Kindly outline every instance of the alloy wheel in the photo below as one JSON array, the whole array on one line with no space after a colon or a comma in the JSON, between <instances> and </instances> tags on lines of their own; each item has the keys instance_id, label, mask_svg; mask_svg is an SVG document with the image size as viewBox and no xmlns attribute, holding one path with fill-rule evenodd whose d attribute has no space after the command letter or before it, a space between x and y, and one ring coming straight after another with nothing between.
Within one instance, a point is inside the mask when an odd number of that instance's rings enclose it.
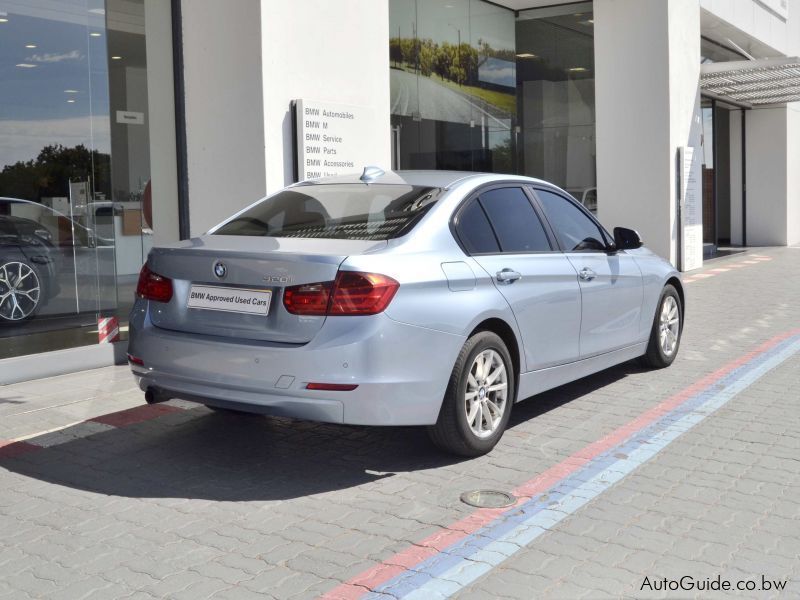
<instances>
[{"instance_id":1,"label":"alloy wheel","mask_svg":"<svg viewBox=\"0 0 800 600\"><path fill-rule=\"evenodd\" d=\"M0 318L9 321L21 321L34 313L39 304L41 292L39 277L35 271L28 265L22 262L10 262L0 265Z\"/></svg>"},{"instance_id":2,"label":"alloy wheel","mask_svg":"<svg viewBox=\"0 0 800 600\"><path fill-rule=\"evenodd\" d=\"M680 332L680 317L678 305L674 297L669 295L664 298L661 310L659 322L659 340L662 352L668 357L672 356L676 350Z\"/></svg>"},{"instance_id":3,"label":"alloy wheel","mask_svg":"<svg viewBox=\"0 0 800 600\"><path fill-rule=\"evenodd\" d=\"M479 438L486 438L492 435L499 427L507 407L508 391L508 375L505 363L501 355L493 349L487 349L477 355L468 373L465 397L465 412L467 423L472 432Z\"/></svg>"}]
</instances>

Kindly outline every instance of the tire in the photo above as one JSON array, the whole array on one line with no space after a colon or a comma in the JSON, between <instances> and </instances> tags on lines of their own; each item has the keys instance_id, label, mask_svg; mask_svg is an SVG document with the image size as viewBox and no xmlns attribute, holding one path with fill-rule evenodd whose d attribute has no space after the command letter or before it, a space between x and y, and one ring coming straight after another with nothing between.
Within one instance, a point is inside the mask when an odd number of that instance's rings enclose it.
<instances>
[{"instance_id":1,"label":"tire","mask_svg":"<svg viewBox=\"0 0 800 600\"><path fill-rule=\"evenodd\" d=\"M662 291L654 318L646 353L641 357L640 361L643 366L651 368L665 368L672 364L679 350L683 326L683 311L680 297L673 285L667 284ZM672 344L666 344L662 336L662 330L665 326L670 333L663 334L668 340L674 336Z\"/></svg>"},{"instance_id":2,"label":"tire","mask_svg":"<svg viewBox=\"0 0 800 600\"><path fill-rule=\"evenodd\" d=\"M26 321L34 317L38 312L44 303L47 291L43 277L37 266L24 259L1 259L0 264L0 325L12 325Z\"/></svg>"},{"instance_id":3,"label":"tire","mask_svg":"<svg viewBox=\"0 0 800 600\"><path fill-rule=\"evenodd\" d=\"M501 438L507 425L516 395L516 374L508 349L500 337L490 331L481 331L469 338L460 352L453 369L436 424L428 428L429 435L434 444L446 452L467 457L479 456L490 452ZM486 386L486 376L496 377ZM505 384L505 388L489 389ZM468 388L471 398L467 398Z\"/></svg>"}]
</instances>

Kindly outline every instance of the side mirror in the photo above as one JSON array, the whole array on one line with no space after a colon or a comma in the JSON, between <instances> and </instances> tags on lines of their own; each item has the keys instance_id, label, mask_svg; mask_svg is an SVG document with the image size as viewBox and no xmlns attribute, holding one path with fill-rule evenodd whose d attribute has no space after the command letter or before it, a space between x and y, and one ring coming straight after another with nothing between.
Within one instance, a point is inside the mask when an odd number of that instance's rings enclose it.
<instances>
[{"instance_id":1,"label":"side mirror","mask_svg":"<svg viewBox=\"0 0 800 600\"><path fill-rule=\"evenodd\" d=\"M615 243L617 250L637 249L643 245L641 238L636 230L620 227L615 227L613 231Z\"/></svg>"}]
</instances>

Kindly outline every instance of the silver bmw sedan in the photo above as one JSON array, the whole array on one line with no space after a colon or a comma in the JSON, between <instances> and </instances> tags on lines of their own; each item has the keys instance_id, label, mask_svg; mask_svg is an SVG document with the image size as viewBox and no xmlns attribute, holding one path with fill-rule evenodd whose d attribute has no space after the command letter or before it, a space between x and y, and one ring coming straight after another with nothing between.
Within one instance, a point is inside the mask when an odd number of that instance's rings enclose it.
<instances>
[{"instance_id":1,"label":"silver bmw sedan","mask_svg":"<svg viewBox=\"0 0 800 600\"><path fill-rule=\"evenodd\" d=\"M636 357L654 369L670 365L678 353L684 316L684 294L680 276L669 263L645 248L635 230L616 228L611 236L588 210L564 191L544 181L520 176L433 171L384 172L368 167L361 176L320 179L295 184L242 210L202 236L152 250L140 274L130 325L129 362L148 403L181 397L216 409L259 413L346 424L426 426L434 443L452 453L473 457L491 451L502 435L515 402Z\"/></svg>"}]
</instances>

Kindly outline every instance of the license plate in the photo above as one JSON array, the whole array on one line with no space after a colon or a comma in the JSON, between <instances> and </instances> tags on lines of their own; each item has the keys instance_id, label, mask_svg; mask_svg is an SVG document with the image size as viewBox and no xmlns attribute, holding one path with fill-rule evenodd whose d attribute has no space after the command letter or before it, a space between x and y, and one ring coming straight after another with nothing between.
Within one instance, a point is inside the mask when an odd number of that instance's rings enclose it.
<instances>
[{"instance_id":1,"label":"license plate","mask_svg":"<svg viewBox=\"0 0 800 600\"><path fill-rule=\"evenodd\" d=\"M187 306L190 308L249 314L268 315L272 292L268 290L262 290L209 286L191 285Z\"/></svg>"}]
</instances>

